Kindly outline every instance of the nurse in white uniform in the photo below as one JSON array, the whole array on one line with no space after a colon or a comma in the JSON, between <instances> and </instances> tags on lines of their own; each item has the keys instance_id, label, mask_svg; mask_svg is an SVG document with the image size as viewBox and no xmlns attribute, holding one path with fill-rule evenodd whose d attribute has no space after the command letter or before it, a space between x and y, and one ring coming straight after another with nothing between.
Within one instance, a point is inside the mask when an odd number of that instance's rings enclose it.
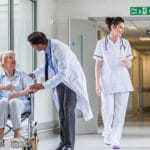
<instances>
[{"instance_id":1,"label":"nurse in white uniform","mask_svg":"<svg viewBox=\"0 0 150 150\"><path fill-rule=\"evenodd\" d=\"M113 149L120 149L120 141L124 124L124 122L127 106L129 94L130 91L133 91L133 88L128 71L128 67L129 69L132 65L131 60L133 58L129 42L121 37L121 36L124 31L124 22L123 18L119 17L112 17L114 18L107 17L106 20L106 24L107 24L110 31L110 34L105 38L98 41L97 44L94 55L94 59L96 59L95 69L96 85L96 92L98 96L101 96L102 104L102 115L104 126L103 137L104 135L104 141L106 145L111 145Z\"/></svg>"}]
</instances>

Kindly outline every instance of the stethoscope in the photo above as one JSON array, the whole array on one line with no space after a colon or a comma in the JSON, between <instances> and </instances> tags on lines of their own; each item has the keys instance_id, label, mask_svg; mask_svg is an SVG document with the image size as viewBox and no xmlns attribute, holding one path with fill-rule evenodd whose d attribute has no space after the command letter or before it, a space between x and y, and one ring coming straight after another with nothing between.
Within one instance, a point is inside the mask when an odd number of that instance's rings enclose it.
<instances>
[{"instance_id":1,"label":"stethoscope","mask_svg":"<svg viewBox=\"0 0 150 150\"><path fill-rule=\"evenodd\" d=\"M119 41L120 39L120 52L123 47L124 50L124 52L126 48L123 42L123 40L120 36ZM108 35L105 39L105 51L107 51L108 38Z\"/></svg>"}]
</instances>

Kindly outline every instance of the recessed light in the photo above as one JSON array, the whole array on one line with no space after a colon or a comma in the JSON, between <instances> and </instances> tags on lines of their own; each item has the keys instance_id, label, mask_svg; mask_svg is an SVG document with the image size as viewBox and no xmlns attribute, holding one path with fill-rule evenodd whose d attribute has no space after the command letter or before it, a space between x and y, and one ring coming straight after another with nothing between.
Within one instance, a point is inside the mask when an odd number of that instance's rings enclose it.
<instances>
[{"instance_id":1,"label":"recessed light","mask_svg":"<svg viewBox=\"0 0 150 150\"><path fill-rule=\"evenodd\" d=\"M139 37L140 40L145 41L150 41L150 37Z\"/></svg>"},{"instance_id":2,"label":"recessed light","mask_svg":"<svg viewBox=\"0 0 150 150\"><path fill-rule=\"evenodd\" d=\"M132 30L137 30L137 27L133 25L126 25L126 28Z\"/></svg>"}]
</instances>

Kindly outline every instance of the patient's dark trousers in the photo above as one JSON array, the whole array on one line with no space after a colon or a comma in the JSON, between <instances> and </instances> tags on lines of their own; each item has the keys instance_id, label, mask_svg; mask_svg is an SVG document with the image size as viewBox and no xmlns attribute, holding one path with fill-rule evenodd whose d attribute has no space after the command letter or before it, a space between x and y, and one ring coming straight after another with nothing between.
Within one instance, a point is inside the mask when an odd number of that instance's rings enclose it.
<instances>
[{"instance_id":1,"label":"patient's dark trousers","mask_svg":"<svg viewBox=\"0 0 150 150\"><path fill-rule=\"evenodd\" d=\"M62 83L61 83L56 87L59 101L59 111L60 129L60 133L61 143L72 148L72 150L74 149L75 135L75 113L76 99L76 95L74 91L73 91L64 84Z\"/></svg>"}]
</instances>

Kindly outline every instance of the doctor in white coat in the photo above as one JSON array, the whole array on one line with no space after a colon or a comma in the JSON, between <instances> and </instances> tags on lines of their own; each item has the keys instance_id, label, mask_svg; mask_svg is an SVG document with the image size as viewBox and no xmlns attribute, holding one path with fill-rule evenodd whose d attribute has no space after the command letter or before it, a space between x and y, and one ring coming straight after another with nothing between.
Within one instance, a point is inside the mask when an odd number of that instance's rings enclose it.
<instances>
[{"instance_id":1,"label":"doctor in white coat","mask_svg":"<svg viewBox=\"0 0 150 150\"><path fill-rule=\"evenodd\" d=\"M125 115L128 101L129 92L134 90L133 89L132 84L130 80L130 77L128 72L128 68L130 68L132 64L131 59L133 58L129 42L121 37L121 36L124 31L124 22L123 18L119 17L115 17L111 18L110 17L106 18L106 24L107 24L110 31L110 34L105 38L98 41L97 44L94 55L94 59L96 59L95 69L96 85L96 92L99 97L101 94L102 106L102 115L104 126L103 137L104 135L104 143L107 145L112 145L113 150L114 149L120 149L120 140L122 133L124 122Z\"/></svg>"},{"instance_id":2,"label":"doctor in white coat","mask_svg":"<svg viewBox=\"0 0 150 150\"><path fill-rule=\"evenodd\" d=\"M61 141L57 149L55 150L73 150L74 148L75 136L75 115L74 111L76 107L77 108L81 110L86 121L92 119L93 115L90 106L87 92L86 81L84 73L82 68L77 58L70 48L65 44L60 41L52 39L47 39L47 38L44 33L40 32L33 32L28 36L28 40L33 49L38 50L36 51L41 51L43 50L45 57L45 61L41 67L40 67L33 72L34 73L28 74L33 78L37 78L45 73L45 82L32 85L30 88L35 91L46 89L50 90L54 88L55 88L54 96L54 100L58 109L59 109L60 129L60 135ZM48 80L48 73L50 77Z\"/></svg>"}]
</instances>

